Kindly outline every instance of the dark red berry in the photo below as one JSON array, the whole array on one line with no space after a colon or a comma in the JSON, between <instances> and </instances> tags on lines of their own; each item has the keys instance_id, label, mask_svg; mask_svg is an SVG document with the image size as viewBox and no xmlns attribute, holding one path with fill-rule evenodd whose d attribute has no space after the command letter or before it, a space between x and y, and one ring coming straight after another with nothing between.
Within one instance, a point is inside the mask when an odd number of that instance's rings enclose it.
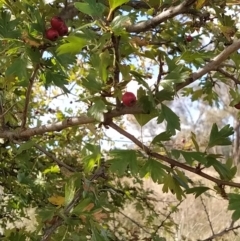
<instances>
[{"instance_id":1,"label":"dark red berry","mask_svg":"<svg viewBox=\"0 0 240 241\"><path fill-rule=\"evenodd\" d=\"M237 109L240 109L240 103L238 103L235 105L233 106Z\"/></svg>"},{"instance_id":2,"label":"dark red berry","mask_svg":"<svg viewBox=\"0 0 240 241\"><path fill-rule=\"evenodd\" d=\"M52 28L56 29L57 31L59 29L62 24L64 24L64 21L61 17L55 16L53 18L52 16L51 23Z\"/></svg>"},{"instance_id":3,"label":"dark red berry","mask_svg":"<svg viewBox=\"0 0 240 241\"><path fill-rule=\"evenodd\" d=\"M187 37L185 38L187 42L192 42L193 41L193 37L191 35L187 35L189 36L185 36Z\"/></svg>"},{"instance_id":4,"label":"dark red berry","mask_svg":"<svg viewBox=\"0 0 240 241\"><path fill-rule=\"evenodd\" d=\"M62 25L57 29L59 36L64 36L68 34L68 28L63 22Z\"/></svg>"},{"instance_id":5,"label":"dark red berry","mask_svg":"<svg viewBox=\"0 0 240 241\"><path fill-rule=\"evenodd\" d=\"M52 28L48 28L50 29L46 30L46 38L52 41L56 41L59 36L59 35L58 31Z\"/></svg>"},{"instance_id":6,"label":"dark red berry","mask_svg":"<svg viewBox=\"0 0 240 241\"><path fill-rule=\"evenodd\" d=\"M134 105L136 101L136 96L131 92L125 92L122 97L122 101L124 105L130 107Z\"/></svg>"}]
</instances>

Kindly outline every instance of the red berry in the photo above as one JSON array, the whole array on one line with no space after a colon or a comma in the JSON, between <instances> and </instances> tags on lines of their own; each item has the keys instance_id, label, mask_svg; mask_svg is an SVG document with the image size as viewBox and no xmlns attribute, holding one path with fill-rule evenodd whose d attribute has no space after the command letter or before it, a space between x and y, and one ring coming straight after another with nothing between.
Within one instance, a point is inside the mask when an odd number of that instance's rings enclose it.
<instances>
[{"instance_id":1,"label":"red berry","mask_svg":"<svg viewBox=\"0 0 240 241\"><path fill-rule=\"evenodd\" d=\"M58 31L52 28L48 28L50 29L46 30L46 38L52 41L56 41L59 36L59 35Z\"/></svg>"},{"instance_id":2,"label":"red berry","mask_svg":"<svg viewBox=\"0 0 240 241\"><path fill-rule=\"evenodd\" d=\"M124 105L130 107L134 105L136 101L136 96L131 92L125 92L122 97L122 101Z\"/></svg>"},{"instance_id":3,"label":"red berry","mask_svg":"<svg viewBox=\"0 0 240 241\"><path fill-rule=\"evenodd\" d=\"M187 42L191 42L193 39L194 38L190 35L186 36L185 38Z\"/></svg>"},{"instance_id":4,"label":"red berry","mask_svg":"<svg viewBox=\"0 0 240 241\"><path fill-rule=\"evenodd\" d=\"M240 103L239 103L233 106L237 109L240 109Z\"/></svg>"},{"instance_id":5,"label":"red berry","mask_svg":"<svg viewBox=\"0 0 240 241\"><path fill-rule=\"evenodd\" d=\"M68 34L68 28L63 22L62 25L57 29L59 36L63 36Z\"/></svg>"},{"instance_id":6,"label":"red berry","mask_svg":"<svg viewBox=\"0 0 240 241\"><path fill-rule=\"evenodd\" d=\"M61 17L55 16L53 18L52 16L51 23L52 28L56 29L57 31L61 26L63 23L64 25L64 21Z\"/></svg>"}]
</instances>

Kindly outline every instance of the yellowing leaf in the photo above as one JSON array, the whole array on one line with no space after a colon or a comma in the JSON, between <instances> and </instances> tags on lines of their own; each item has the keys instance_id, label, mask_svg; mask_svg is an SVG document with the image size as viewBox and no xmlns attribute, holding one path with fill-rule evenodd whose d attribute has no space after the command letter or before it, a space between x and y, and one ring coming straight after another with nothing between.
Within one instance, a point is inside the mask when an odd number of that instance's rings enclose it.
<instances>
[{"instance_id":1,"label":"yellowing leaf","mask_svg":"<svg viewBox=\"0 0 240 241\"><path fill-rule=\"evenodd\" d=\"M94 203L89 203L85 208L84 206L83 211L91 211L94 206Z\"/></svg>"},{"instance_id":2,"label":"yellowing leaf","mask_svg":"<svg viewBox=\"0 0 240 241\"><path fill-rule=\"evenodd\" d=\"M82 222L86 223L86 216L84 215L80 215L79 217L82 221Z\"/></svg>"},{"instance_id":3,"label":"yellowing leaf","mask_svg":"<svg viewBox=\"0 0 240 241\"><path fill-rule=\"evenodd\" d=\"M44 174L51 173L59 173L60 171L59 166L57 165L53 165L55 166L52 166L48 168L43 171Z\"/></svg>"},{"instance_id":4,"label":"yellowing leaf","mask_svg":"<svg viewBox=\"0 0 240 241\"><path fill-rule=\"evenodd\" d=\"M64 167L60 167L61 172L65 177L69 177L73 175L75 173L68 170L68 169Z\"/></svg>"},{"instance_id":5,"label":"yellowing leaf","mask_svg":"<svg viewBox=\"0 0 240 241\"><path fill-rule=\"evenodd\" d=\"M221 30L221 31L225 37L226 37L228 41L230 41L232 36L234 36L234 35L236 31L233 27L227 26L219 25L219 27Z\"/></svg>"},{"instance_id":6,"label":"yellowing leaf","mask_svg":"<svg viewBox=\"0 0 240 241\"><path fill-rule=\"evenodd\" d=\"M192 150L194 146L193 142L192 141L191 139L190 141L186 142L183 147L183 150Z\"/></svg>"},{"instance_id":7,"label":"yellowing leaf","mask_svg":"<svg viewBox=\"0 0 240 241\"><path fill-rule=\"evenodd\" d=\"M32 47L34 47L39 48L42 44L43 46L43 44L42 40L41 42L37 42L36 40L30 38L26 32L23 32L22 37L22 39L24 42Z\"/></svg>"},{"instance_id":8,"label":"yellowing leaf","mask_svg":"<svg viewBox=\"0 0 240 241\"><path fill-rule=\"evenodd\" d=\"M65 200L66 199L62 196L54 195L49 198L48 199L49 202L54 205L58 206L62 206L64 204Z\"/></svg>"},{"instance_id":9,"label":"yellowing leaf","mask_svg":"<svg viewBox=\"0 0 240 241\"><path fill-rule=\"evenodd\" d=\"M132 40L131 38L130 43L134 45L136 48L136 46L143 47L141 46L146 46L150 43L145 39L141 39L140 37L132 37Z\"/></svg>"},{"instance_id":10,"label":"yellowing leaf","mask_svg":"<svg viewBox=\"0 0 240 241\"><path fill-rule=\"evenodd\" d=\"M95 221L100 222L105 221L103 220L108 218L108 215L107 214L102 212L102 210L98 210L93 213L93 219L94 217Z\"/></svg>"},{"instance_id":11,"label":"yellowing leaf","mask_svg":"<svg viewBox=\"0 0 240 241\"><path fill-rule=\"evenodd\" d=\"M198 0L196 3L196 9L198 10L202 8L205 4L207 0Z\"/></svg>"},{"instance_id":12,"label":"yellowing leaf","mask_svg":"<svg viewBox=\"0 0 240 241\"><path fill-rule=\"evenodd\" d=\"M240 5L240 1L238 0L233 1L235 0L229 0L231 1L226 1L226 5L230 6L233 5Z\"/></svg>"}]
</instances>

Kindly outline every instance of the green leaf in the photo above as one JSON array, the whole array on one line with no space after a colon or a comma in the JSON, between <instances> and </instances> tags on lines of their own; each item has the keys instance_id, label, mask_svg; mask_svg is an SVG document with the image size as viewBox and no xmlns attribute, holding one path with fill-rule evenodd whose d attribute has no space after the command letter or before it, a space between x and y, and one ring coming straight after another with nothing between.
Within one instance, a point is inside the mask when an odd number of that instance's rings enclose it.
<instances>
[{"instance_id":1,"label":"green leaf","mask_svg":"<svg viewBox=\"0 0 240 241\"><path fill-rule=\"evenodd\" d=\"M182 66L178 66L172 71L164 77L164 78L160 83L162 87L168 91L174 91L174 88L175 84L184 82L189 77L190 71L183 70L183 68Z\"/></svg>"},{"instance_id":2,"label":"green leaf","mask_svg":"<svg viewBox=\"0 0 240 241\"><path fill-rule=\"evenodd\" d=\"M43 171L44 174L51 173L60 173L60 169L58 165L55 165L51 166Z\"/></svg>"},{"instance_id":3,"label":"green leaf","mask_svg":"<svg viewBox=\"0 0 240 241\"><path fill-rule=\"evenodd\" d=\"M164 89L158 92L157 93L155 96L156 99L158 103L160 103L166 100L169 101L173 100L174 98L174 92L169 91L169 90Z\"/></svg>"},{"instance_id":4,"label":"green leaf","mask_svg":"<svg viewBox=\"0 0 240 241\"><path fill-rule=\"evenodd\" d=\"M163 193L167 193L170 189L172 193L176 194L176 196L178 200L182 200L182 197L185 196L182 189L181 188L178 182L174 177L169 174L164 177L164 182L163 182L164 184L162 188Z\"/></svg>"},{"instance_id":5,"label":"green leaf","mask_svg":"<svg viewBox=\"0 0 240 241\"><path fill-rule=\"evenodd\" d=\"M149 86L145 80L144 81L145 77L146 76L142 75L136 71L130 71L130 72L135 78L135 79L139 84L144 86L149 92L150 94L151 90Z\"/></svg>"},{"instance_id":6,"label":"green leaf","mask_svg":"<svg viewBox=\"0 0 240 241\"><path fill-rule=\"evenodd\" d=\"M134 116L140 126L143 126L158 115L158 109L157 111L155 107L154 109L155 104L153 99L152 97L152 93L148 92L142 87L140 87L137 92L137 96L138 102L141 106L146 114L135 114Z\"/></svg>"},{"instance_id":7,"label":"green leaf","mask_svg":"<svg viewBox=\"0 0 240 241\"><path fill-rule=\"evenodd\" d=\"M199 50L199 52L187 50L188 51L186 51L181 55L180 59L184 60L187 63L194 63L198 65L205 63L205 59L207 58L211 58L214 57L213 52L212 55L210 51L205 52L205 51L200 52Z\"/></svg>"},{"instance_id":8,"label":"green leaf","mask_svg":"<svg viewBox=\"0 0 240 241\"><path fill-rule=\"evenodd\" d=\"M100 92L102 88L102 84L101 82L96 80L96 77L97 73L93 70L91 71L90 71L86 78L82 78L81 81L82 86L86 88L92 93L96 93Z\"/></svg>"},{"instance_id":9,"label":"green leaf","mask_svg":"<svg viewBox=\"0 0 240 241\"><path fill-rule=\"evenodd\" d=\"M230 168L225 164L222 163L215 158L214 154L208 154L206 158L208 162L207 161L207 166L213 166L214 168L219 174L221 178L221 179L230 181L234 176L232 176L233 172L235 176L234 170L235 172L234 168L232 173Z\"/></svg>"},{"instance_id":10,"label":"green leaf","mask_svg":"<svg viewBox=\"0 0 240 241\"><path fill-rule=\"evenodd\" d=\"M135 114L134 116L140 126L142 126L146 125L149 121L158 116L158 112L159 111L155 110L153 111L149 114Z\"/></svg>"},{"instance_id":11,"label":"green leaf","mask_svg":"<svg viewBox=\"0 0 240 241\"><path fill-rule=\"evenodd\" d=\"M232 143L232 142L229 137L230 136L234 133L234 130L229 124L225 126L219 131L216 123L214 124L213 124L210 135L208 146L208 148L210 148L214 146L218 146L231 145Z\"/></svg>"},{"instance_id":12,"label":"green leaf","mask_svg":"<svg viewBox=\"0 0 240 241\"><path fill-rule=\"evenodd\" d=\"M5 75L7 76L5 77L12 76L10 75L16 76L20 79L24 79L28 81L29 77L29 75L27 69L27 62L26 60L21 58L18 58L14 60L12 64L6 71Z\"/></svg>"},{"instance_id":13,"label":"green leaf","mask_svg":"<svg viewBox=\"0 0 240 241\"><path fill-rule=\"evenodd\" d=\"M104 114L107 110L107 109L104 102L99 98L97 99L95 99L94 104L89 108L88 113L89 115L93 117L97 120L101 122L105 121L104 120Z\"/></svg>"},{"instance_id":14,"label":"green leaf","mask_svg":"<svg viewBox=\"0 0 240 241\"><path fill-rule=\"evenodd\" d=\"M108 78L108 73L107 68L110 66L111 62L111 57L108 51L103 51L105 52L100 53L99 58L100 56L100 61L98 65L99 67L99 74L101 78L103 83L107 83L106 82Z\"/></svg>"},{"instance_id":15,"label":"green leaf","mask_svg":"<svg viewBox=\"0 0 240 241\"><path fill-rule=\"evenodd\" d=\"M165 119L167 122L167 131L175 135L176 131L176 130L180 130L180 118L168 107L162 103L161 104L161 109L160 113L158 117L158 124L160 123Z\"/></svg>"},{"instance_id":16,"label":"green leaf","mask_svg":"<svg viewBox=\"0 0 240 241\"><path fill-rule=\"evenodd\" d=\"M73 199L75 194L76 188L75 184L76 178L76 176L71 176L69 180L66 182L65 187L65 206L67 206Z\"/></svg>"},{"instance_id":17,"label":"green leaf","mask_svg":"<svg viewBox=\"0 0 240 241\"><path fill-rule=\"evenodd\" d=\"M192 187L194 188L190 188L185 191L185 193L189 194L193 194L195 195L195 199L196 198L205 192L211 189L207 187Z\"/></svg>"},{"instance_id":18,"label":"green leaf","mask_svg":"<svg viewBox=\"0 0 240 241\"><path fill-rule=\"evenodd\" d=\"M171 132L165 132L167 131L163 132L153 138L155 139L152 140L152 144L161 143L163 141L168 141L170 140L172 135Z\"/></svg>"},{"instance_id":19,"label":"green leaf","mask_svg":"<svg viewBox=\"0 0 240 241\"><path fill-rule=\"evenodd\" d=\"M54 206L53 208L49 207L45 209L41 209L37 211L37 214L42 221L43 222L48 221L46 220L51 220L55 214L56 213L56 209Z\"/></svg>"},{"instance_id":20,"label":"green leaf","mask_svg":"<svg viewBox=\"0 0 240 241\"><path fill-rule=\"evenodd\" d=\"M191 132L191 139L194 145L197 152L199 152L200 149L196 139L196 137L195 133Z\"/></svg>"},{"instance_id":21,"label":"green leaf","mask_svg":"<svg viewBox=\"0 0 240 241\"><path fill-rule=\"evenodd\" d=\"M84 167L84 171L88 173L92 171L96 166L96 164L99 165L99 162L101 158L101 150L100 146L96 145L92 145L88 143L85 146L85 148L91 152L91 154L88 152L84 153L85 157L82 160Z\"/></svg>"},{"instance_id":22,"label":"green leaf","mask_svg":"<svg viewBox=\"0 0 240 241\"><path fill-rule=\"evenodd\" d=\"M187 189L189 188L188 183L188 179L185 175L184 172L177 169L175 169L175 172L177 173L173 173L173 176L177 181L183 188Z\"/></svg>"},{"instance_id":23,"label":"green leaf","mask_svg":"<svg viewBox=\"0 0 240 241\"><path fill-rule=\"evenodd\" d=\"M149 174L154 182L162 183L163 181L164 176L169 175L166 173L172 171L170 170L172 169L156 160L152 159L148 159L143 167L141 168L140 173L141 177L143 177Z\"/></svg>"},{"instance_id":24,"label":"green leaf","mask_svg":"<svg viewBox=\"0 0 240 241\"><path fill-rule=\"evenodd\" d=\"M132 173L136 173L138 169L137 159L136 156L136 152L133 150L125 150L115 149L110 152L110 155L113 156L113 159L109 160L110 166L110 171L117 173L120 175L123 175L127 168L128 166L129 168L129 169Z\"/></svg>"},{"instance_id":25,"label":"green leaf","mask_svg":"<svg viewBox=\"0 0 240 241\"><path fill-rule=\"evenodd\" d=\"M67 76L65 75L60 72L54 72L50 70L47 70L46 72L45 79L46 77L45 81L45 84L48 88L48 86L53 84L57 86L62 89L62 87L63 89L65 84L66 86L69 82L67 80Z\"/></svg>"},{"instance_id":26,"label":"green leaf","mask_svg":"<svg viewBox=\"0 0 240 241\"><path fill-rule=\"evenodd\" d=\"M166 238L157 236L154 236L153 239L153 241L166 241Z\"/></svg>"},{"instance_id":27,"label":"green leaf","mask_svg":"<svg viewBox=\"0 0 240 241\"><path fill-rule=\"evenodd\" d=\"M128 22L130 22L130 17L125 15L126 16L122 15L117 15L113 20L110 25L111 28L113 32L117 35L121 35L122 33L126 33L126 31L124 27L125 27Z\"/></svg>"},{"instance_id":28,"label":"green leaf","mask_svg":"<svg viewBox=\"0 0 240 241\"><path fill-rule=\"evenodd\" d=\"M202 164L206 164L206 160L203 153L199 152L190 152L180 151L180 152L186 161L189 165L192 165L194 161L197 161L201 163Z\"/></svg>"},{"instance_id":29,"label":"green leaf","mask_svg":"<svg viewBox=\"0 0 240 241\"><path fill-rule=\"evenodd\" d=\"M105 239L97 229L93 226L92 229L92 237L91 241L108 241L108 239Z\"/></svg>"},{"instance_id":30,"label":"green leaf","mask_svg":"<svg viewBox=\"0 0 240 241\"><path fill-rule=\"evenodd\" d=\"M109 0L110 10L111 11L112 11L123 4L129 2L129 0Z\"/></svg>"},{"instance_id":31,"label":"green leaf","mask_svg":"<svg viewBox=\"0 0 240 241\"><path fill-rule=\"evenodd\" d=\"M83 38L78 37L73 35L71 35L66 38L66 41L67 39L68 43L63 44L58 47L57 50L57 54L60 55L68 53L69 54L79 54L82 49L82 48L86 46L87 42L87 40Z\"/></svg>"},{"instance_id":32,"label":"green leaf","mask_svg":"<svg viewBox=\"0 0 240 241\"><path fill-rule=\"evenodd\" d=\"M99 3L98 3L94 0L84 0L85 3L79 2L74 3L74 6L81 12L90 16L95 17L101 17L103 14L106 8L103 4Z\"/></svg>"},{"instance_id":33,"label":"green leaf","mask_svg":"<svg viewBox=\"0 0 240 241\"><path fill-rule=\"evenodd\" d=\"M234 211L232 215L232 220L234 221L238 221L236 220L240 219L240 210L235 210L237 211Z\"/></svg>"},{"instance_id":34,"label":"green leaf","mask_svg":"<svg viewBox=\"0 0 240 241\"><path fill-rule=\"evenodd\" d=\"M20 144L19 149L18 147L17 154L23 153L21 152L28 150L34 146L34 142L32 141L28 141L22 144Z\"/></svg>"},{"instance_id":35,"label":"green leaf","mask_svg":"<svg viewBox=\"0 0 240 241\"><path fill-rule=\"evenodd\" d=\"M86 211L84 210L91 202L92 204L92 200L89 198L85 198L87 199L82 199L79 203L73 210L72 212L77 215L80 215Z\"/></svg>"},{"instance_id":36,"label":"green leaf","mask_svg":"<svg viewBox=\"0 0 240 241\"><path fill-rule=\"evenodd\" d=\"M232 217L233 221L237 221L240 217L240 195L238 194L233 193L229 193L228 196L229 197L229 201L228 210L234 210L233 215L232 213Z\"/></svg>"}]
</instances>

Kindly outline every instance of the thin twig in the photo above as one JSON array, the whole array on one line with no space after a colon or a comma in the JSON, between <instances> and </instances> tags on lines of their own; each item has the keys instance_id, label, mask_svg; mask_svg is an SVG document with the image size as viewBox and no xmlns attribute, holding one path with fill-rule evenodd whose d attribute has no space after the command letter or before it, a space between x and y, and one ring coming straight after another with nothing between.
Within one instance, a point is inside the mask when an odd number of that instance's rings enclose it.
<instances>
[{"instance_id":1,"label":"thin twig","mask_svg":"<svg viewBox=\"0 0 240 241\"><path fill-rule=\"evenodd\" d=\"M213 236L215 234L213 228L211 220L207 209L203 199L201 195L200 198L200 199L204 209L204 211L206 214L209 225L211 230Z\"/></svg>"},{"instance_id":2,"label":"thin twig","mask_svg":"<svg viewBox=\"0 0 240 241\"><path fill-rule=\"evenodd\" d=\"M147 31L155 27L161 23L166 21L166 20L174 17L180 14L187 13L189 9L190 6L193 5L196 0L185 0L180 4L176 6L172 6L170 7L166 10L160 13L152 18L148 20L137 23L126 28L127 32L131 32L138 33Z\"/></svg>"},{"instance_id":3,"label":"thin twig","mask_svg":"<svg viewBox=\"0 0 240 241\"><path fill-rule=\"evenodd\" d=\"M119 66L120 62L119 45L120 41L120 37L113 34L112 36L112 40L114 52L114 87L116 88L120 80L120 70ZM118 97L116 97L116 104L117 108L120 108L121 104L121 103Z\"/></svg>"},{"instance_id":4,"label":"thin twig","mask_svg":"<svg viewBox=\"0 0 240 241\"><path fill-rule=\"evenodd\" d=\"M221 68L219 68L216 70L226 77L230 79L237 85L239 85L240 83L239 79L237 79L234 75L230 74L226 71Z\"/></svg>"},{"instance_id":5,"label":"thin twig","mask_svg":"<svg viewBox=\"0 0 240 241\"><path fill-rule=\"evenodd\" d=\"M161 225L158 225L156 229L153 234L153 235L157 235L156 234L161 227L163 227L164 224L170 217L181 204L184 200L182 200L171 210L170 211L167 216L166 216L164 220L161 220L163 221L159 224Z\"/></svg>"},{"instance_id":6,"label":"thin twig","mask_svg":"<svg viewBox=\"0 0 240 241\"><path fill-rule=\"evenodd\" d=\"M238 225L234 227L230 227L223 230L218 233L215 234L203 240L197 240L200 241L211 241L219 237L221 237L231 231L233 231L240 228L240 225Z\"/></svg>"},{"instance_id":7,"label":"thin twig","mask_svg":"<svg viewBox=\"0 0 240 241\"><path fill-rule=\"evenodd\" d=\"M29 83L26 94L24 110L23 111L22 121L21 128L24 129L25 129L26 123L27 121L28 109L30 101L31 95L32 90L34 82L35 79L40 66L41 65L37 64L36 65L33 71L32 75L29 80Z\"/></svg>"},{"instance_id":8,"label":"thin twig","mask_svg":"<svg viewBox=\"0 0 240 241\"><path fill-rule=\"evenodd\" d=\"M67 169L72 172L76 172L76 170L70 166L61 161L57 158L53 154L46 150L42 147L39 145L35 143L33 146L39 150L43 153L49 158L55 162L60 166L62 166L66 168Z\"/></svg>"},{"instance_id":9,"label":"thin twig","mask_svg":"<svg viewBox=\"0 0 240 241\"><path fill-rule=\"evenodd\" d=\"M12 105L0 115L0 118L4 117L16 104L16 103Z\"/></svg>"},{"instance_id":10,"label":"thin twig","mask_svg":"<svg viewBox=\"0 0 240 241\"><path fill-rule=\"evenodd\" d=\"M207 47L213 43L215 42L212 40L210 40L210 42L206 44L201 47L200 47L199 51L200 51Z\"/></svg>"},{"instance_id":11,"label":"thin twig","mask_svg":"<svg viewBox=\"0 0 240 241\"><path fill-rule=\"evenodd\" d=\"M149 234L150 236L151 234L152 233L147 230L140 224L133 219L128 216L122 212L120 211L118 211L118 212L128 219L133 223L143 230L145 232Z\"/></svg>"}]
</instances>

